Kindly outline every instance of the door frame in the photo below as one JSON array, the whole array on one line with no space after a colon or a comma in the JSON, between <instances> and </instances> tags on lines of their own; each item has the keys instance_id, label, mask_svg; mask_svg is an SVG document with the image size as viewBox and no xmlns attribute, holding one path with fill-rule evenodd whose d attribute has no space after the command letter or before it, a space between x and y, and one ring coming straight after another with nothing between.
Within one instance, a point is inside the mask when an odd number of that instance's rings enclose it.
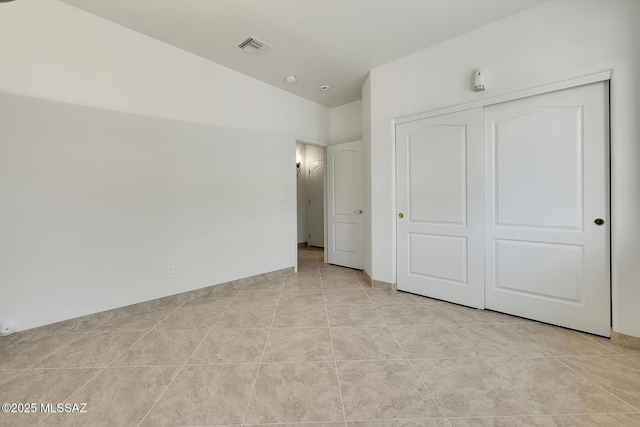
<instances>
[{"instance_id":1,"label":"door frame","mask_svg":"<svg viewBox=\"0 0 640 427\"><path fill-rule=\"evenodd\" d=\"M323 255L324 262L328 261L326 252L327 242L327 192L326 185L327 181L326 172L326 158L327 146L301 139L293 139L291 155L292 175L293 211L293 234L292 238L293 242L293 260L294 272L298 272L298 258L297 254L298 248L298 216L297 211L298 201L297 192L298 178L296 164L296 154L297 156L296 146L298 143L317 147L323 149L323 158L325 165L325 171L323 179L323 226L324 230L323 237L324 242ZM307 166L305 157L305 167Z\"/></svg>"},{"instance_id":2,"label":"door frame","mask_svg":"<svg viewBox=\"0 0 640 427\"><path fill-rule=\"evenodd\" d=\"M506 102L590 84L608 81L611 88L612 80L612 70L606 70L600 72L537 87L513 92L453 106L391 119L392 130L392 159L394 184L392 196L394 200L393 209L394 226L392 240L396 242L393 251L393 270L396 284L397 286L398 256L397 205L398 201L397 192L397 172L396 167L397 163L396 152L397 147L396 134L396 127L400 124L462 111ZM609 218L613 217L611 198L611 167L609 167L609 214ZM609 241L610 245L609 256L610 265L613 264L611 245L612 245L612 228L609 227ZM613 301L613 281L610 268L610 306ZM612 148L612 141L609 137L609 153ZM613 308L611 309L610 327L612 325ZM610 123L611 110L609 107L609 116L606 120ZM608 131L611 132L611 126Z\"/></svg>"}]
</instances>

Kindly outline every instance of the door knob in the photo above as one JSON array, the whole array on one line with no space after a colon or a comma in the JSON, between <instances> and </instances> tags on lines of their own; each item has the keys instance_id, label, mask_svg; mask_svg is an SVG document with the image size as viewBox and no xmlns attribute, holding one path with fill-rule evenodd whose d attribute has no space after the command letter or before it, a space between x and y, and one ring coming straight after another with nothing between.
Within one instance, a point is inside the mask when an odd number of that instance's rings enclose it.
<instances>
[{"instance_id":1,"label":"door knob","mask_svg":"<svg viewBox=\"0 0 640 427\"><path fill-rule=\"evenodd\" d=\"M595 224L599 226L603 225L605 222L604 220L600 218L596 218L594 221Z\"/></svg>"},{"instance_id":2,"label":"door knob","mask_svg":"<svg viewBox=\"0 0 640 427\"><path fill-rule=\"evenodd\" d=\"M354 213L359 214L363 214L363 210L361 209L357 209L359 210L354 211Z\"/></svg>"},{"instance_id":3,"label":"door knob","mask_svg":"<svg viewBox=\"0 0 640 427\"><path fill-rule=\"evenodd\" d=\"M400 219L401 217L401 220L404 216L403 213L399 213L398 215Z\"/></svg>"}]
</instances>

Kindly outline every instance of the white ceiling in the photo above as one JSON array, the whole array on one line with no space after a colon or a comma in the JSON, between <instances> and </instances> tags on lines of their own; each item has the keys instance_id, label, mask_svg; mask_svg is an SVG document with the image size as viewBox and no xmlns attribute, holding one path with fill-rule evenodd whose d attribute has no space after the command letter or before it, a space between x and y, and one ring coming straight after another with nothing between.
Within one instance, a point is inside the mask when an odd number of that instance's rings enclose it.
<instances>
[{"instance_id":1,"label":"white ceiling","mask_svg":"<svg viewBox=\"0 0 640 427\"><path fill-rule=\"evenodd\" d=\"M330 108L361 99L361 86L369 70L461 34L543 3L549 0L107 0L60 0L66 3L175 46ZM250 35L272 44L273 48L258 56L250 56L236 47ZM289 73L298 77L298 84L288 85L284 80ZM332 88L323 96L319 88L327 84Z\"/></svg>"}]
</instances>

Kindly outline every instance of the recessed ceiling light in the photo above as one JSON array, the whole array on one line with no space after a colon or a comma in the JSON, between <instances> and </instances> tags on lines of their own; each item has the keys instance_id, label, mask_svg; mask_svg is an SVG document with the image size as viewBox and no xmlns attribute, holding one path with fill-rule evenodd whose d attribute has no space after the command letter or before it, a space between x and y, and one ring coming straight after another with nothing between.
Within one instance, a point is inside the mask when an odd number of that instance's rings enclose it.
<instances>
[{"instance_id":1,"label":"recessed ceiling light","mask_svg":"<svg viewBox=\"0 0 640 427\"><path fill-rule=\"evenodd\" d=\"M297 80L296 76L292 75L288 75L285 79L286 83L291 84L296 84L297 82Z\"/></svg>"}]
</instances>

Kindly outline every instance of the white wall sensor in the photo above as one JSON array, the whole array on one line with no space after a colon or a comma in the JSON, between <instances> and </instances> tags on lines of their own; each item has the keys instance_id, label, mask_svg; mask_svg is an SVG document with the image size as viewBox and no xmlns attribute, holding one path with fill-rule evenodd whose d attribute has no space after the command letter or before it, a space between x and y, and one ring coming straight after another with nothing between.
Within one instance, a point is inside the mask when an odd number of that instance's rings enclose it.
<instances>
[{"instance_id":1,"label":"white wall sensor","mask_svg":"<svg viewBox=\"0 0 640 427\"><path fill-rule=\"evenodd\" d=\"M476 92L480 92L485 90L485 82L484 73L482 69L476 69L474 73L474 91Z\"/></svg>"}]
</instances>

